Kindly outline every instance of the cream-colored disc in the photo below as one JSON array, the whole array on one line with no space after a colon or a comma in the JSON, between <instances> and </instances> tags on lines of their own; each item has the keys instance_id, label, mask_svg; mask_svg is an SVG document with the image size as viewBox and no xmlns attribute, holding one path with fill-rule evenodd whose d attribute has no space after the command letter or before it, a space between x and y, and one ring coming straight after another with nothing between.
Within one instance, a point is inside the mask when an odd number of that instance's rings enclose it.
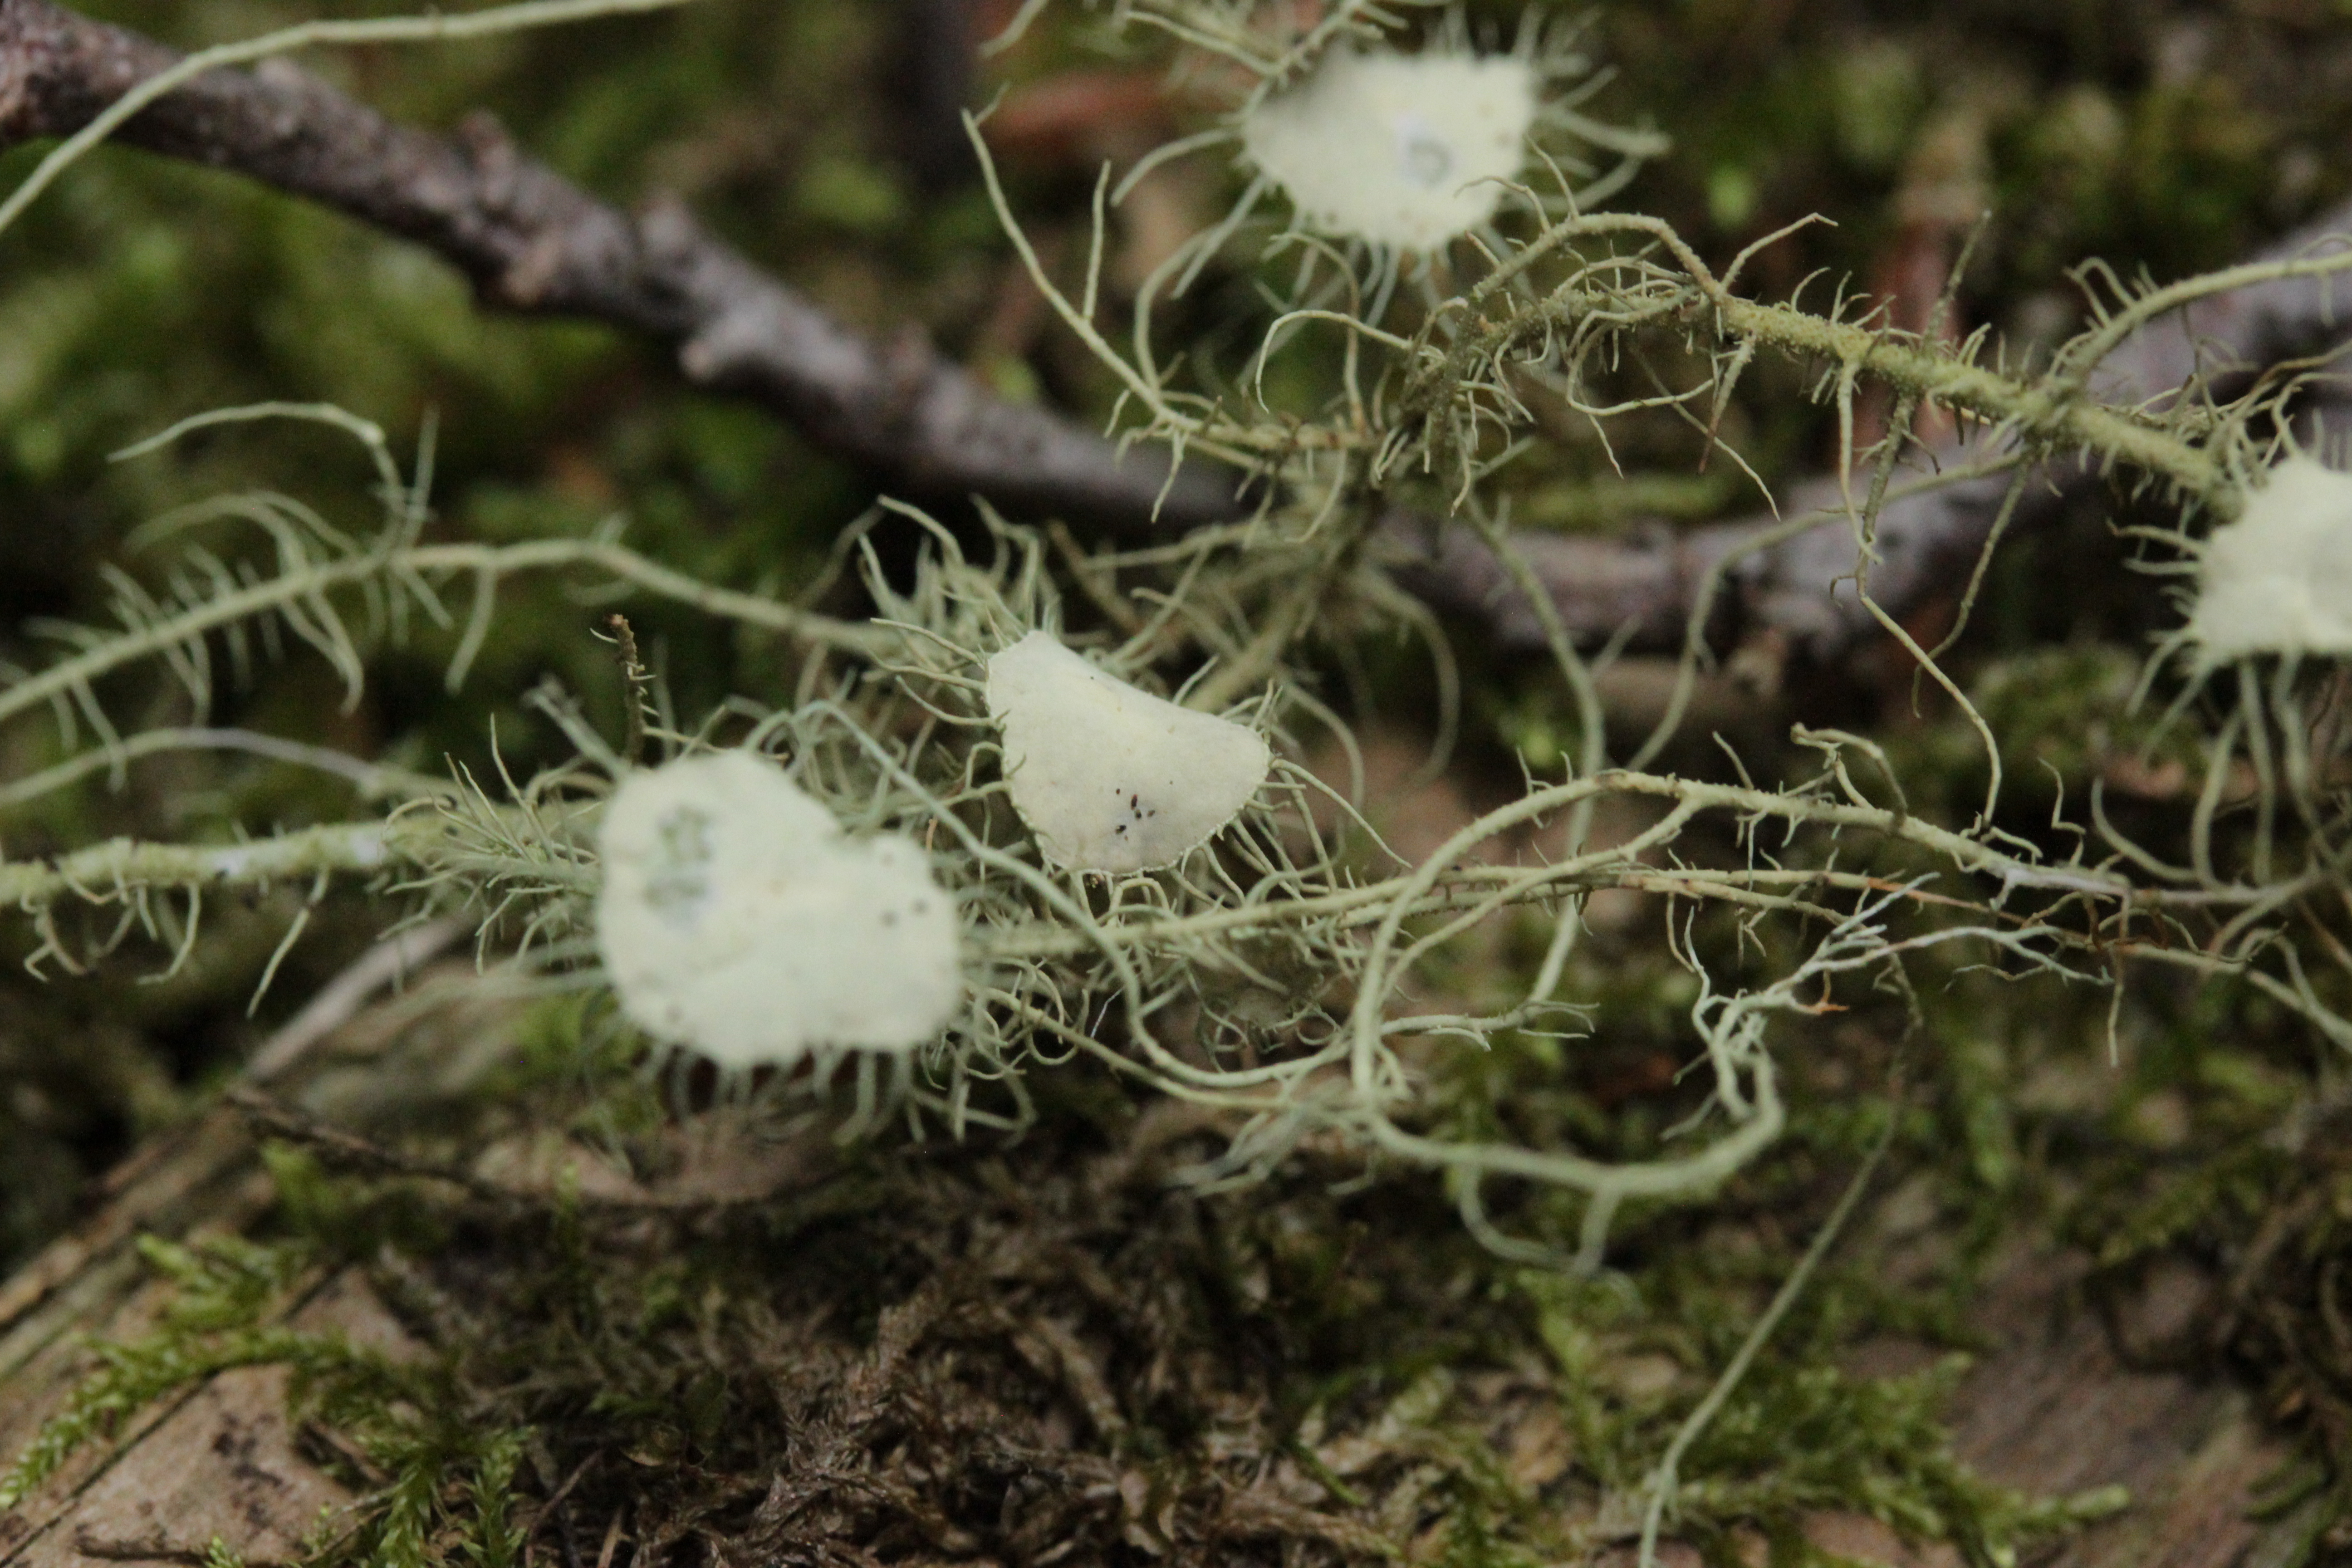
<instances>
[{"instance_id":1,"label":"cream-colored disc","mask_svg":"<svg viewBox=\"0 0 2352 1568\"><path fill-rule=\"evenodd\" d=\"M1272 759L1266 742L1250 728L1150 696L1099 669L1046 633L1038 630L994 656L987 665L986 702L1003 734L1003 765L1013 805L1050 863L1074 869L1112 873L1153 869L1171 864L1232 822L1264 782Z\"/></svg>"},{"instance_id":2,"label":"cream-colored disc","mask_svg":"<svg viewBox=\"0 0 2352 1568\"><path fill-rule=\"evenodd\" d=\"M829 813L765 761L737 752L685 758L628 777L607 806L599 841L604 879L597 907L598 942L604 965L629 1017L654 1036L694 1047L728 1068L791 1063L818 1045L903 1052L930 1038L952 1017L963 996L953 901L934 883L920 848L894 836L850 841Z\"/></svg>"}]
</instances>

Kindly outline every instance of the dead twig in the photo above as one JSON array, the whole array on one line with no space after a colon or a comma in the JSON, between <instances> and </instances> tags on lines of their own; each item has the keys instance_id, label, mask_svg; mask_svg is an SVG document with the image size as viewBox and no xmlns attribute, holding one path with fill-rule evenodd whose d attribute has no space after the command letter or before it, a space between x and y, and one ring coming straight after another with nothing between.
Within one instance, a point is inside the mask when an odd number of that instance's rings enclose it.
<instances>
[{"instance_id":1,"label":"dead twig","mask_svg":"<svg viewBox=\"0 0 2352 1568\"><path fill-rule=\"evenodd\" d=\"M487 113L475 115L450 139L400 125L282 61L257 70L208 72L131 120L120 139L149 151L240 173L425 246L467 275L484 303L508 310L598 319L668 342L690 382L767 403L828 448L874 469L891 486L923 496L986 495L1005 507L1134 532L1160 524L1178 529L1237 514L1230 481L1205 466L1189 465L1165 494L1167 455L1142 447L1128 453L1052 413L995 398L959 366L911 335L880 346L858 336L702 229L682 205L662 201L634 216L605 205L521 152ZM155 42L40 0L0 0L0 146L72 134L131 87L181 58Z\"/></svg>"},{"instance_id":2,"label":"dead twig","mask_svg":"<svg viewBox=\"0 0 2352 1568\"><path fill-rule=\"evenodd\" d=\"M921 496L983 495L1010 511L1066 518L1090 532L1140 537L1239 516L1233 476L1195 461L1168 488L1165 451L1141 447L1128 453L1050 410L1006 402L911 335L881 345L861 338L702 229L680 204L662 201L632 216L604 204L521 153L488 115L476 115L450 140L399 125L290 66L276 62L252 72L215 70L162 100L126 124L121 139L149 151L238 172L421 244L467 273L485 303L509 310L594 318L669 343L691 383L769 405L824 447L873 469L887 486ZM1797 487L1782 515L1821 514L1821 524L1759 551L1768 518L1605 540L1522 533L1513 540L1575 637L1656 647L1675 645L1711 572L1732 556L1723 627L1772 628L1819 658L1833 657L1875 624L1851 590L1825 594L1822 584L1853 571L1853 545L1844 513L1811 487ZM2102 401L2126 404L2242 381L2262 367L2342 342L2326 278L2293 277L2250 283L2157 320L2114 345L2089 383ZM0 0L0 146L73 133L133 85L180 58L156 43L40 0ZM1897 618L1953 581L1985 547L2014 473L2005 468L1890 497L1877 522L1872 593ZM1470 528L1399 510L1380 529L1381 551L1402 580L1433 604L1487 625L1498 644L1534 651L1546 644L1541 621L1487 543ZM2011 531L2048 519L2100 475L2070 460L2032 473ZM2251 259L2296 256L2352 227L2349 205L2332 211ZM1942 446L1926 455L1929 468L2000 460L2008 451Z\"/></svg>"},{"instance_id":3,"label":"dead twig","mask_svg":"<svg viewBox=\"0 0 2352 1568\"><path fill-rule=\"evenodd\" d=\"M202 1568L215 1560L206 1548L175 1541L161 1533L125 1539L100 1537L84 1529L74 1537L74 1550L84 1556L115 1562L182 1563ZM250 1568L290 1568L286 1560L239 1554L236 1560Z\"/></svg>"}]
</instances>

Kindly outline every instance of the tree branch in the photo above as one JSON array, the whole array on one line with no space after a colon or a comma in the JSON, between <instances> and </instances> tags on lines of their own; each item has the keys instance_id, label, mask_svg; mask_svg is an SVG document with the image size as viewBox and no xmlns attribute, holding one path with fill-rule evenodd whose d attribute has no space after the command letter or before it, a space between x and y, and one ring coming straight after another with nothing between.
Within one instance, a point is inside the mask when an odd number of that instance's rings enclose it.
<instances>
[{"instance_id":1,"label":"tree branch","mask_svg":"<svg viewBox=\"0 0 2352 1568\"><path fill-rule=\"evenodd\" d=\"M246 174L421 244L467 273L485 303L511 310L593 318L669 343L689 382L772 406L820 444L871 468L889 486L920 495L982 494L1012 511L1067 518L1097 531L1138 536L1237 516L1234 475L1193 461L1168 489L1165 451L1140 447L1128 453L1050 411L1005 402L913 336L882 346L865 340L709 236L675 202L625 216L521 153L486 114L446 139L398 125L281 61L252 72L210 72L129 121L121 139L151 151ZM1599 640L1630 628L1636 647L1676 644L1708 572L1776 524L1763 518L1609 541L1524 533L1515 542L1577 637ZM2343 340L2326 278L2255 282L2162 319L2116 345L2093 384L2108 403L2171 395L2200 371L2222 378ZM160 45L39 0L0 0L0 146L72 133L132 85L179 58ZM1850 525L1820 485L1797 489L1786 516L1821 515L1820 526L1748 556L1731 569L1727 616L1780 632L1821 658L1833 656L1873 626L1850 585L1828 586L1855 564ZM1897 616L1964 575L1986 541L2011 476L1996 473L1890 499L1879 519L1874 595ZM1435 605L1486 622L1503 646L1536 649L1546 641L1539 620L1489 548L1470 529L1400 510L1383 521L1378 544L1403 582ZM2042 521L2098 476L2071 463L2042 468L2028 485L2015 526ZM2290 257L2352 226L2347 206L2263 252L2256 260ZM1941 467L2000 454L1947 447L1932 455Z\"/></svg>"},{"instance_id":2,"label":"tree branch","mask_svg":"<svg viewBox=\"0 0 2352 1568\"><path fill-rule=\"evenodd\" d=\"M883 346L866 341L702 230L682 205L664 202L635 216L621 214L519 151L487 114L471 118L452 139L403 127L282 61L254 71L212 71L130 121L120 140L158 153L238 172L425 246L467 274L485 303L509 310L594 318L667 342L693 384L769 404L822 445L874 469L892 486L923 496L984 494L1009 509L1061 515L1129 533L1150 529L1168 470L1165 452L1141 447L1128 454L1050 412L1003 401L913 335ZM180 58L161 45L39 0L0 0L0 146L73 133L127 89ZM1232 475L1189 463L1160 505L1159 523L1176 529L1234 515Z\"/></svg>"},{"instance_id":3,"label":"tree branch","mask_svg":"<svg viewBox=\"0 0 2352 1568\"><path fill-rule=\"evenodd\" d=\"M2264 368L2294 357L2321 353L2352 338L2352 304L2337 278L2304 275L2252 281L2159 317L2124 338L2096 365L2091 394L2110 406L2167 402L2199 385L2226 397ZM1662 528L1622 541L1522 533L1514 543L1554 598L1569 629L1581 638L1604 639L1631 626L1634 646L1663 647L1678 642L1706 573L1781 524L1769 516L1677 531ZM1726 610L1748 627L1774 629L1817 658L1829 660L1876 627L1854 593L1855 542L1833 479L1797 485L1784 500L1782 517L1820 516L1820 524L1737 563L1728 574L1736 602ZM1872 595L1896 617L1967 581L2016 474L2003 469L1889 497L1878 518ZM1545 646L1545 633L1530 605L1485 544L1465 530L1399 518L1386 529L1404 583L1437 606L1486 620L1502 645L1533 651ZM2099 468L2067 458L2032 471L2010 526L2014 531L2048 521L2102 478ZM2248 258L2252 268L2352 244L2352 202L2335 208ZM1999 460L2013 445L1943 443L1915 467L1935 472Z\"/></svg>"}]
</instances>

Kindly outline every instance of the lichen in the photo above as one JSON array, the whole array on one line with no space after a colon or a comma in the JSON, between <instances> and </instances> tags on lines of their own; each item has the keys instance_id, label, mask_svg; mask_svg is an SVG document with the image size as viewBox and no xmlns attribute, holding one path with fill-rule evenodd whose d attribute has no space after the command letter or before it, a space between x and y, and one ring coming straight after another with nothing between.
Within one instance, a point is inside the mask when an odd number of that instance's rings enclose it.
<instances>
[{"instance_id":1,"label":"lichen","mask_svg":"<svg viewBox=\"0 0 2352 1568\"><path fill-rule=\"evenodd\" d=\"M1475 807L1401 868L1313 750L1358 743L1337 693L1441 712L1453 670L1398 678L1398 645L1451 647L1385 573L1378 522L1393 504L1454 510L1500 542L1540 493L1612 516L1589 475L1711 462L1708 508L1835 444L1864 546L1899 450L1842 438L1924 398L2142 476L2140 563L2179 574L2259 467L2269 405L2117 409L2076 384L2081 363L1988 354L1787 300L1824 258L1855 270L1877 223L1789 240L1735 279L1722 261L1840 182L1885 176L1917 128L1917 38L1880 40L1878 87L1831 93L1843 58L1801 23L1771 84L1732 46L1665 105L1686 154L1626 214L1594 205L1657 144L1584 122L1622 163L1502 192L1477 215L1494 229L1410 280L1278 226L1202 226L1160 276L1217 285L1107 334L1107 202L1081 289L1060 271L1096 215L994 187L1040 287L1092 359L1053 362L1056 393L1099 381L1147 427L1249 468L1265 512L1244 530L1091 551L1013 522L959 530L900 510L843 537L864 573L835 598L789 601L853 487L739 410L619 416L573 446L573 369L609 351L535 339L383 365L373 407L475 377L431 517L425 456L391 466L391 442L367 420L325 417L378 470L377 532L354 481L296 501L222 483L238 441L311 465L314 435L205 425L204 440L119 469L76 507L169 513L0 699L26 772L9 784L20 953L117 984L131 953L230 1018L291 1004L339 907L352 936L425 910L466 910L493 962L481 987L530 993L517 1038L458 1107L368 1130L383 1157L330 1178L314 1162L360 1152L273 1154L282 1250L157 1253L185 1300L155 1337L100 1353L20 1479L211 1368L279 1360L305 1369L320 1421L354 1436L365 1501L321 1557L509 1563L534 1539L592 1553L615 1519L635 1561L989 1555L1551 1562L1620 1544L1660 1496L1660 1459L1687 1428L1668 1527L1728 1562L1759 1539L1801 1558L1809 1515L1864 1512L1988 1563L2112 1504L2018 1498L1950 1458L1940 1413L1959 1368L1868 1380L1839 1369L1874 1333L1967 1349L1966 1301L2002 1240L2058 1227L2093 1263L2102 1304L2162 1262L2230 1263L2227 1351L2311 1435L2315 1543L2347 1509L2333 1289L2332 1069L2314 1059L2341 1039L2340 699L2333 661L2224 671L2143 658L2152 585L2068 558L2043 592L2137 606L2033 649L2014 624L1937 652L1932 682L1866 668L1805 710L1871 707L1869 728L1657 761L1603 710L1588 652L1548 627L1547 697L1512 708L1481 669L1459 764ZM716 744L788 758L833 821L922 844L967 917L979 987L969 1017L886 1068L816 1054L804 1068L712 1077L633 1029L593 965L598 811L649 760ZM1173 872L1082 879L1016 826L1022 764L989 726L982 660L1039 625L1058 624L1213 710L1239 710L1281 756L1212 848ZM2031 231L1996 237L1985 289L2021 310L2093 236L2169 266L2223 260L2232 234L2271 210L2263 150L2215 106L2159 82L2124 134L2116 83L2087 85L2046 125L1983 129L2011 187L2136 194L2029 203ZM1253 31L1260 9L1233 3L1118 6L1273 93L1315 62L1445 58L1448 26L1326 6L1306 39ZM456 291L347 264L303 219L236 215L278 233L334 308L296 303L283 337L340 375L343 349L407 331L459 342ZM1939 1250L1899 1279L1866 1227L1802 1283L1774 1353L1686 1428L1877 1139L1887 1205L1922 1210ZM271 1326L290 1268L363 1270L431 1349L421 1372ZM681 1135L809 1151L831 1173L782 1197L643 1202ZM115 382L89 373L13 435L15 461L53 478L71 449L104 450ZM190 337L109 271L89 310L43 318L63 365L75 321L180 345ZM495 1155L550 1137L631 1197L500 1184ZM655 676L591 636L575 595L630 590ZM212 728L204 710L360 747L397 734L397 757ZM966 245L941 205L916 216L868 202L856 217ZM757 127L674 167L730 169L775 139ZM190 1092L149 1077L118 1092L152 1121ZM201 314L185 255L150 257L168 296ZM127 168L87 171L95 200L147 201ZM2078 355L2152 308L2121 290ZM1612 15L1602 40L1637 46L1655 17ZM1923 624L1889 619L1887 647L1925 654ZM549 430L509 443L509 396Z\"/></svg>"}]
</instances>

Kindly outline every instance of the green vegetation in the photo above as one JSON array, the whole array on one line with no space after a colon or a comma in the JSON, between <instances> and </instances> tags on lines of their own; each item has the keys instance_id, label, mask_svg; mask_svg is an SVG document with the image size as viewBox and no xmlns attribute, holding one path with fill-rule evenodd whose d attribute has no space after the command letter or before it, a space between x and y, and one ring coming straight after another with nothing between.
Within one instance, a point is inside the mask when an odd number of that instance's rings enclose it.
<instances>
[{"instance_id":1,"label":"green vegetation","mask_svg":"<svg viewBox=\"0 0 2352 1568\"><path fill-rule=\"evenodd\" d=\"M870 510L867 482L760 411L680 390L655 353L601 326L488 320L425 255L229 178L101 150L0 237L0 785L6 954L42 973L0 988L0 1259L18 1259L71 1222L77 1185L136 1140L213 1105L250 1048L394 921L455 910L485 924L486 977L426 993L383 1063L401 1093L321 1122L339 1063L252 1108L278 1199L256 1237L144 1247L177 1295L145 1338L92 1347L91 1376L0 1481L1 1508L156 1403L226 1367L277 1363L357 1505L320 1527L313 1561L498 1567L625 1539L625 1560L1555 1563L1633 1544L1652 1507L1711 1563L1824 1562L1808 1522L1848 1513L2003 1568L2127 1500L2023 1495L1972 1474L1941 1423L1977 1343L1969 1307L2010 1245L2056 1238L2128 1355L2251 1376L2304 1446L2276 1498L2324 1558L2352 1515L2341 1082L2347 996L2340 668L2321 658L2199 685L2148 644L2177 619L2105 523L2141 523L2148 560L2234 510L2276 405L2130 416L2044 374L2082 321L2064 272L2092 255L2161 281L2222 266L2344 193L2343 117L2308 57L2352 58L2352 26L2213 9L2111 26L2104 6L2053 5L2036 28L1713 3L1607 5L1546 44L1614 68L1586 111L1672 141L1599 212L1501 214L1517 250L1420 283L1377 251L1301 264L1256 230L1201 245L1245 183L1213 152L1147 187L1153 207L1096 228L1095 166L1202 126L1252 66L1256 6L1197 4L1055 8L982 74L1005 85L985 181L913 163L887 6L708 0L670 15L309 64L399 118L438 126L492 105L521 145L614 199L676 191L742 249L866 331L922 330L1002 390L1255 461L1276 500L1256 525L1121 555L1020 516ZM1365 543L1388 500L1601 535L1749 510L1758 492L1850 458L1865 529L1921 395L2122 466L2111 493L2003 552L1933 680L1907 658L1954 624L1966 579L1834 667L1769 648L1771 724L1721 749L1652 726L1575 647L1521 661L1402 601ZM845 821L919 839L966 910L971 1010L919 1059L846 1056L722 1081L630 1028L593 970L594 814L642 752L771 739ZM1180 873L1108 885L1040 873L1004 807L975 689L978 660L1041 619L1272 733L1290 761L1226 846ZM1468 721L1434 762L1459 799L1406 858L1461 835L1467 870L1414 877L1339 808L1352 747L1455 710ZM1834 311L1990 210L1949 308L2007 345L2001 361ZM364 1277L415 1343L397 1356L289 1324L339 1271ZM1176 61L1195 83L1038 132L1040 89ZM117 17L189 47L301 19L295 5L179 0ZM2142 1339L2133 1304L2171 1266L2207 1284L2188 1326ZM193 416L264 403L351 412L205 425L125 461L109 456ZM189 737L227 724L358 761L322 768ZM1405 31L1515 25L1516 6L1410 14ZM434 1008L477 1007L467 1052L432 1038ZM603 637L623 599L651 691ZM1917 1351L1912 1371L1857 1371L1862 1346Z\"/></svg>"}]
</instances>

